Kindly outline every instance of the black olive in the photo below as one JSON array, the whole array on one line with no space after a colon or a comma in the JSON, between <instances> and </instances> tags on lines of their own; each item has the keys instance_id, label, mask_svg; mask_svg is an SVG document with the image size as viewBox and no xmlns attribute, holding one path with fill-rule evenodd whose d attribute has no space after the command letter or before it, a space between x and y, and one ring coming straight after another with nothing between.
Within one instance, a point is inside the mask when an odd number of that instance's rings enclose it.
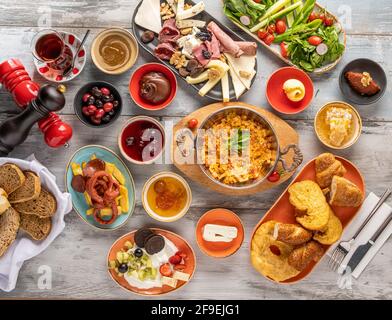
<instances>
[{"instance_id":1,"label":"black olive","mask_svg":"<svg viewBox=\"0 0 392 320\"><path fill-rule=\"evenodd\" d=\"M114 117L115 111L113 109L107 113L108 115L112 117L113 115Z\"/></svg>"},{"instance_id":2,"label":"black olive","mask_svg":"<svg viewBox=\"0 0 392 320\"><path fill-rule=\"evenodd\" d=\"M97 87L94 87L91 92L95 98L101 98L103 94L102 94L101 90Z\"/></svg>"},{"instance_id":3,"label":"black olive","mask_svg":"<svg viewBox=\"0 0 392 320\"><path fill-rule=\"evenodd\" d=\"M199 66L199 62L195 59L190 59L188 62L186 67L187 71L192 72L193 69Z\"/></svg>"},{"instance_id":4,"label":"black olive","mask_svg":"<svg viewBox=\"0 0 392 320\"><path fill-rule=\"evenodd\" d=\"M128 270L128 265L125 263L123 263L119 265L118 270L120 273L126 273Z\"/></svg>"},{"instance_id":5,"label":"black olive","mask_svg":"<svg viewBox=\"0 0 392 320\"><path fill-rule=\"evenodd\" d=\"M211 53L207 50L202 50L202 54L205 59L210 59L211 57Z\"/></svg>"},{"instance_id":6,"label":"black olive","mask_svg":"<svg viewBox=\"0 0 392 320\"><path fill-rule=\"evenodd\" d=\"M88 105L94 105L96 100L94 96L90 96L87 101Z\"/></svg>"},{"instance_id":7,"label":"black olive","mask_svg":"<svg viewBox=\"0 0 392 320\"><path fill-rule=\"evenodd\" d=\"M107 114L102 118L102 122L105 123L109 123L111 119L111 116L108 114Z\"/></svg>"},{"instance_id":8,"label":"black olive","mask_svg":"<svg viewBox=\"0 0 392 320\"><path fill-rule=\"evenodd\" d=\"M191 78L192 77L196 77L201 74L204 70L204 68L200 66L201 67L197 67L193 69L190 73Z\"/></svg>"},{"instance_id":9,"label":"black olive","mask_svg":"<svg viewBox=\"0 0 392 320\"><path fill-rule=\"evenodd\" d=\"M113 107L116 108L119 106L119 101L115 100L113 102Z\"/></svg>"},{"instance_id":10,"label":"black olive","mask_svg":"<svg viewBox=\"0 0 392 320\"><path fill-rule=\"evenodd\" d=\"M135 257L140 258L143 256L143 252L142 249L138 248L136 249L135 249L134 253Z\"/></svg>"},{"instance_id":11,"label":"black olive","mask_svg":"<svg viewBox=\"0 0 392 320\"><path fill-rule=\"evenodd\" d=\"M202 41L210 41L212 40L212 36L210 32L206 30L204 31L205 30L198 32L196 35L196 37L200 39Z\"/></svg>"},{"instance_id":12,"label":"black olive","mask_svg":"<svg viewBox=\"0 0 392 320\"><path fill-rule=\"evenodd\" d=\"M148 30L146 32L145 30L141 36L141 39L143 43L148 43L154 40L155 36L153 32Z\"/></svg>"},{"instance_id":13,"label":"black olive","mask_svg":"<svg viewBox=\"0 0 392 320\"><path fill-rule=\"evenodd\" d=\"M95 106L98 108L102 108L103 106L103 102L102 101L97 99L95 102Z\"/></svg>"},{"instance_id":14,"label":"black olive","mask_svg":"<svg viewBox=\"0 0 392 320\"><path fill-rule=\"evenodd\" d=\"M109 96L109 102L113 102L114 100L114 96L115 95L111 94Z\"/></svg>"}]
</instances>

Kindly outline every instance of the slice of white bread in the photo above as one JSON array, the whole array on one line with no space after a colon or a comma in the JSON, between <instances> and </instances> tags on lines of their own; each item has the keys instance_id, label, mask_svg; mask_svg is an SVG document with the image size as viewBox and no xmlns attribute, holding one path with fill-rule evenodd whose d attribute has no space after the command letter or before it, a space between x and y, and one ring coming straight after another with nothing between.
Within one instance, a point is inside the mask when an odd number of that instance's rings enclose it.
<instances>
[{"instance_id":1,"label":"slice of white bread","mask_svg":"<svg viewBox=\"0 0 392 320\"><path fill-rule=\"evenodd\" d=\"M23 230L28 234L35 240L42 240L46 238L49 234L51 229L52 223L51 218L39 218L38 216L29 214L21 214L20 227Z\"/></svg>"},{"instance_id":2,"label":"slice of white bread","mask_svg":"<svg viewBox=\"0 0 392 320\"><path fill-rule=\"evenodd\" d=\"M7 163L1 166L0 167L0 188L3 188L7 194L10 194L22 186L25 181L25 176L20 168L13 164Z\"/></svg>"},{"instance_id":3,"label":"slice of white bread","mask_svg":"<svg viewBox=\"0 0 392 320\"><path fill-rule=\"evenodd\" d=\"M6 252L9 247L14 241L17 235L19 229L20 223L20 216L18 212L11 207L7 211L0 216L0 257Z\"/></svg>"},{"instance_id":4,"label":"slice of white bread","mask_svg":"<svg viewBox=\"0 0 392 320\"><path fill-rule=\"evenodd\" d=\"M8 200L5 196L1 195L0 196L0 215L1 215L9 209L11 205L10 204Z\"/></svg>"},{"instance_id":5,"label":"slice of white bread","mask_svg":"<svg viewBox=\"0 0 392 320\"><path fill-rule=\"evenodd\" d=\"M50 192L43 188L41 188L40 194L38 198L24 202L14 204L15 209L22 214L32 214L37 216L40 218L45 218L52 217L55 213L57 208L57 204L55 198Z\"/></svg>"},{"instance_id":6,"label":"slice of white bread","mask_svg":"<svg viewBox=\"0 0 392 320\"><path fill-rule=\"evenodd\" d=\"M24 171L24 174L26 178L24 184L19 188L10 194L8 198L9 202L13 204L14 203L18 203L33 200L39 197L41 190L41 183L40 179L35 173L28 171Z\"/></svg>"}]
</instances>

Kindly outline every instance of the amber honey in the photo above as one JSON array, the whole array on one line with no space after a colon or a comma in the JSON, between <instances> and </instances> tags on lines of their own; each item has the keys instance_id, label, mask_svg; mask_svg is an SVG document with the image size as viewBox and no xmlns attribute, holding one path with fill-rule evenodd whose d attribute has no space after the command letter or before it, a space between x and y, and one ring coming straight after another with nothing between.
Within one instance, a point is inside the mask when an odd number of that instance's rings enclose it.
<instances>
[{"instance_id":1,"label":"amber honey","mask_svg":"<svg viewBox=\"0 0 392 320\"><path fill-rule=\"evenodd\" d=\"M158 215L164 217L173 217L177 215L184 209L187 204L188 197L187 192L184 185L178 180L172 177L164 177L160 178L150 185L147 191L147 201L150 208Z\"/></svg>"}]
</instances>

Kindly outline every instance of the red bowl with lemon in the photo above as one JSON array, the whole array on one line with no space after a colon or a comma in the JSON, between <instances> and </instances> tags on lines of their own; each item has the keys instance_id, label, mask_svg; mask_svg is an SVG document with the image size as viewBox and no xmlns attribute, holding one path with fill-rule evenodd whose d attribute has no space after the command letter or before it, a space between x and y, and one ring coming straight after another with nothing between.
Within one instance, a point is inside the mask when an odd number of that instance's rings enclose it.
<instances>
[{"instance_id":1,"label":"red bowl with lemon","mask_svg":"<svg viewBox=\"0 0 392 320\"><path fill-rule=\"evenodd\" d=\"M277 111L284 114L296 114L305 110L310 104L313 98L314 92L314 87L311 78L303 71L295 67L285 67L277 70L270 76L267 82L266 97L270 105ZM303 85L300 88L298 81ZM289 80L293 80L295 81L285 82Z\"/></svg>"},{"instance_id":2,"label":"red bowl with lemon","mask_svg":"<svg viewBox=\"0 0 392 320\"><path fill-rule=\"evenodd\" d=\"M162 64L156 63L147 63L135 70L131 77L129 85L129 89L131 97L136 104L140 107L147 110L160 110L166 108L173 100L176 95L177 89L177 82L176 77L172 71L169 68ZM148 88L150 94L145 93ZM148 83L150 86L142 85ZM141 90L144 90L144 97ZM147 94L149 98L146 98ZM155 99L155 101L151 100Z\"/></svg>"}]
</instances>

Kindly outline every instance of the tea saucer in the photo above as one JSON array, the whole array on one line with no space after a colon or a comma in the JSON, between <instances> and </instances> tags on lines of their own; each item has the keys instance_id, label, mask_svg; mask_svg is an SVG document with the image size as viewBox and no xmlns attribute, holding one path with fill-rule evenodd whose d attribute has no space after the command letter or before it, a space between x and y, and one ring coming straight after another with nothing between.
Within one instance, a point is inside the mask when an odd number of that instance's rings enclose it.
<instances>
[{"instance_id":1,"label":"tea saucer","mask_svg":"<svg viewBox=\"0 0 392 320\"><path fill-rule=\"evenodd\" d=\"M78 76L82 71L85 65L86 61L86 51L84 45L79 52L76 60L75 61L74 69L72 71L68 76L64 77L61 70L56 70L48 66L47 63L34 59L34 62L38 73L46 79L53 82L60 83L66 82L72 80ZM61 31L60 33L64 40L66 46L72 50L73 55L75 54L81 42L81 40L73 34Z\"/></svg>"}]
</instances>

